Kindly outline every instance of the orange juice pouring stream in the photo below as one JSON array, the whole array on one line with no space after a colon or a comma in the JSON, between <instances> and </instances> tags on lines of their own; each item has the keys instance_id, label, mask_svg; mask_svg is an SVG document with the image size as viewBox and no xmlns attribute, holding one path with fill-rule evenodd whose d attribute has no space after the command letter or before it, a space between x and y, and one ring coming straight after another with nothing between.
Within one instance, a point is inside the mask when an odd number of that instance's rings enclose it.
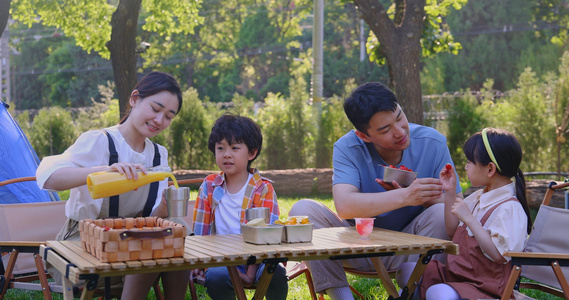
<instances>
[{"instance_id":1,"label":"orange juice pouring stream","mask_svg":"<svg viewBox=\"0 0 569 300\"><path fill-rule=\"evenodd\" d=\"M142 171L138 171L138 180L127 179L126 176L117 172L98 172L89 174L87 178L87 184L90 195L94 199L108 197L125 193L150 183L168 178L172 179L176 188L178 188L177 182L169 167L156 167L152 168L148 168L146 176Z\"/></svg>"}]
</instances>

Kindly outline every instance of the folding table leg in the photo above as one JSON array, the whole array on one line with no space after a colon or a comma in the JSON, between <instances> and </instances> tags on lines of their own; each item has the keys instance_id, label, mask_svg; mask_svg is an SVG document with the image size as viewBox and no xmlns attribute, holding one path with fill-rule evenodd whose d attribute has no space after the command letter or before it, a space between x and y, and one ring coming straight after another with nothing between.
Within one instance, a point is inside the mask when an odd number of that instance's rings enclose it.
<instances>
[{"instance_id":1,"label":"folding table leg","mask_svg":"<svg viewBox=\"0 0 569 300\"><path fill-rule=\"evenodd\" d=\"M430 250L426 253L420 255L418 262L415 267L406 285L403 289L401 294L400 299L411 299L412 296L419 282L422 277L427 265L431 260L433 255L441 253L445 250L442 249L438 249L434 250Z\"/></svg>"},{"instance_id":2,"label":"folding table leg","mask_svg":"<svg viewBox=\"0 0 569 300\"><path fill-rule=\"evenodd\" d=\"M73 285L71 281L67 278L64 275L63 277L62 285L63 291L63 296L64 300L72 300L74 299L73 290Z\"/></svg>"},{"instance_id":3,"label":"folding table leg","mask_svg":"<svg viewBox=\"0 0 569 300\"><path fill-rule=\"evenodd\" d=\"M244 288L240 279L237 267L235 266L227 266L227 268L229 272L232 284L238 300L246 300L246 296L245 293Z\"/></svg>"},{"instance_id":4,"label":"folding table leg","mask_svg":"<svg viewBox=\"0 0 569 300\"><path fill-rule=\"evenodd\" d=\"M399 297L399 294L396 288L391 280L391 278L384 264L380 257L371 257L370 259L376 270L385 289L390 296L395 298Z\"/></svg>"},{"instance_id":5,"label":"folding table leg","mask_svg":"<svg viewBox=\"0 0 569 300\"><path fill-rule=\"evenodd\" d=\"M275 265L275 263L269 263L265 264L265 267L257 285L253 299L264 299L264 297L268 289L268 287L271 281L274 274L274 270L278 264L278 261Z\"/></svg>"}]
</instances>

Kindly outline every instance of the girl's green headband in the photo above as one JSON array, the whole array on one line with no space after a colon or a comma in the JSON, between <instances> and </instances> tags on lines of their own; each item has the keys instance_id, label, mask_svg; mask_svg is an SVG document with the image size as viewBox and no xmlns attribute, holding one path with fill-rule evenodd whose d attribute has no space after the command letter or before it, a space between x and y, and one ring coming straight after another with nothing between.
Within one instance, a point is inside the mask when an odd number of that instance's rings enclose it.
<instances>
[{"instance_id":1,"label":"girl's green headband","mask_svg":"<svg viewBox=\"0 0 569 300\"><path fill-rule=\"evenodd\" d=\"M500 171L501 173L501 169L497 162L497 161L492 151L487 135L487 128L484 128L482 131L482 136L485 147L492 161L496 166L499 172Z\"/></svg>"}]
</instances>

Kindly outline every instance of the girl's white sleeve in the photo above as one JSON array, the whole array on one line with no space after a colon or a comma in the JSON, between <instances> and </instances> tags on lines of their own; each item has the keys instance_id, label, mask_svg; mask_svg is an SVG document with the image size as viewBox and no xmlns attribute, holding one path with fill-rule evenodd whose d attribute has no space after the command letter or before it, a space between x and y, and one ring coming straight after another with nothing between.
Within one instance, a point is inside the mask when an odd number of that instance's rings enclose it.
<instances>
[{"instance_id":1,"label":"girl's white sleeve","mask_svg":"<svg viewBox=\"0 0 569 300\"><path fill-rule=\"evenodd\" d=\"M494 212L495 216L494 215L490 223L485 226L489 232L493 243L501 254L508 251L520 252L524 249L527 241L527 217L523 209L519 203L511 201L503 204ZM504 258L508 261L512 258L506 257Z\"/></svg>"}]
</instances>

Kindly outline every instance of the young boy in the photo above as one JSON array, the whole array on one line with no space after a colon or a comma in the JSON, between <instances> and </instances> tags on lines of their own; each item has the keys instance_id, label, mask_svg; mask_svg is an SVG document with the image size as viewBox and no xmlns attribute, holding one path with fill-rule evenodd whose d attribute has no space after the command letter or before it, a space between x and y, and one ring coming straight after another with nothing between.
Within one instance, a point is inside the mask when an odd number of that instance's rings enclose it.
<instances>
[{"instance_id":1,"label":"young boy","mask_svg":"<svg viewBox=\"0 0 569 300\"><path fill-rule=\"evenodd\" d=\"M262 178L256 169L251 168L251 164L261 152L262 142L262 136L259 126L249 118L228 113L224 113L214 124L208 142L208 147L215 155L216 163L222 172L218 174L213 174L206 177L200 188L195 206L193 220L193 232L198 235L223 234L240 234L240 224L245 222L245 209L253 207L269 207L271 224L279 218L279 209L275 191L269 181ZM205 272L205 286L209 295L212 299L235 299L235 293L226 267L207 268ZM288 288L285 269L279 265L273 276L266 295L266 300L286 299ZM264 268L264 264L255 265L239 266L240 276L244 286L251 286L257 283ZM204 275L202 270L194 270L193 275Z\"/></svg>"}]
</instances>

